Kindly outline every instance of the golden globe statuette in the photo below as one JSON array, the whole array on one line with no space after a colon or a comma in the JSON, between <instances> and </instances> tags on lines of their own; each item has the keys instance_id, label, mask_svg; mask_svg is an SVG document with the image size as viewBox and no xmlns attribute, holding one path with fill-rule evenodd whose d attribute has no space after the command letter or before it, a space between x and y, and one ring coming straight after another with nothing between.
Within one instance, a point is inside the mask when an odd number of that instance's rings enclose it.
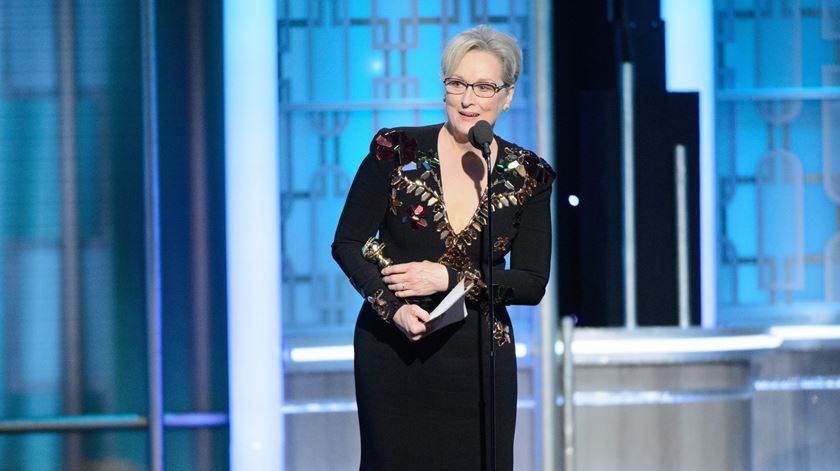
<instances>
[{"instance_id":1,"label":"golden globe statuette","mask_svg":"<svg viewBox=\"0 0 840 471\"><path fill-rule=\"evenodd\" d=\"M373 237L370 237L362 247L361 251L364 258L371 262L377 263L380 268L384 268L393 264L393 261L385 256L384 253L385 244Z\"/></svg>"}]
</instances>

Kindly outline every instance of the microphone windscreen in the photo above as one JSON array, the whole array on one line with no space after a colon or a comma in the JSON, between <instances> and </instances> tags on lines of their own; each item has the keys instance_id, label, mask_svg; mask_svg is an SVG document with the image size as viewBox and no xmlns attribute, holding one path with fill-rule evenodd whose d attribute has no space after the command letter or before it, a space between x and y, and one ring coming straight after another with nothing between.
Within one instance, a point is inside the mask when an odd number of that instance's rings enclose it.
<instances>
[{"instance_id":1,"label":"microphone windscreen","mask_svg":"<svg viewBox=\"0 0 840 471\"><path fill-rule=\"evenodd\" d=\"M484 144L489 145L493 138L492 128L488 122L484 120L479 120L470 130L468 136L471 144L477 149L482 150Z\"/></svg>"}]
</instances>

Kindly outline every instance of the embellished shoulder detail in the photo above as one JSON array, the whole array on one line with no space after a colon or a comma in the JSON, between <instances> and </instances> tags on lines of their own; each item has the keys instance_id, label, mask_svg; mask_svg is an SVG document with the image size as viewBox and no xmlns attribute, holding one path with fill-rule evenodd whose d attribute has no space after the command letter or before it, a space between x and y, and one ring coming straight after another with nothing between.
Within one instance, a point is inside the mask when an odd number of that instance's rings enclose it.
<instances>
[{"instance_id":1,"label":"embellished shoulder detail","mask_svg":"<svg viewBox=\"0 0 840 471\"><path fill-rule=\"evenodd\" d=\"M370 152L377 160L384 161L394 160L398 167L402 167L416 161L417 147L417 143L416 139L408 135L405 131L385 128L378 132L371 142Z\"/></svg>"},{"instance_id":2,"label":"embellished shoulder detail","mask_svg":"<svg viewBox=\"0 0 840 471\"><path fill-rule=\"evenodd\" d=\"M501 154L497 160L494 171L500 175L502 179L495 181L494 185L501 182L506 189L493 195L493 207L499 209L512 205L521 205L532 195L535 188L541 184L551 183L555 177L555 173L549 164L532 152L514 145L505 145Z\"/></svg>"},{"instance_id":3,"label":"embellished shoulder detail","mask_svg":"<svg viewBox=\"0 0 840 471\"><path fill-rule=\"evenodd\" d=\"M437 135L436 131L441 126L425 126L415 128L411 127L405 128L383 128L375 135L370 145L370 154L380 161L395 161L395 166L407 171L419 168L426 170L439 168L439 159L436 152L430 146L428 151L419 150L426 145L431 146L432 137Z\"/></svg>"},{"instance_id":4,"label":"embellished shoulder detail","mask_svg":"<svg viewBox=\"0 0 840 471\"><path fill-rule=\"evenodd\" d=\"M422 151L418 149L418 141L426 142L433 127L428 126L419 128L409 128L383 129L378 132L371 143L370 154L380 161L393 161L394 165L390 175L390 197L389 212L395 216L403 212L402 223L410 223L411 229L422 229L428 227L432 221L436 223L445 216L437 173L439 169L439 157L433 149ZM419 203L403 205L403 197L419 197Z\"/></svg>"},{"instance_id":5,"label":"embellished shoulder detail","mask_svg":"<svg viewBox=\"0 0 840 471\"><path fill-rule=\"evenodd\" d=\"M496 164L496 169L507 175L517 175L524 178L531 178L535 180L537 184L548 183L554 179L555 173L549 164L532 152L517 146L512 145L504 147L503 154L498 160Z\"/></svg>"}]
</instances>

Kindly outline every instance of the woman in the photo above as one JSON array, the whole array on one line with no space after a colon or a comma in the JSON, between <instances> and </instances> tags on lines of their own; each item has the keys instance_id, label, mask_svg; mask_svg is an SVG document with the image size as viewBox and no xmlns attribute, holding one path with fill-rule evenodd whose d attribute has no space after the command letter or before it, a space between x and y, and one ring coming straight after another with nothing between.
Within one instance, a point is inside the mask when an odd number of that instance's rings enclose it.
<instances>
[{"instance_id":1,"label":"woman","mask_svg":"<svg viewBox=\"0 0 840 471\"><path fill-rule=\"evenodd\" d=\"M333 243L333 256L366 301L359 314L354 337L356 397L361 428L361 470L476 470L486 468L489 445L489 371L488 293L483 282L487 247L486 168L480 152L471 145L467 134L475 123L483 119L493 126L500 114L509 110L521 64L521 51L514 38L484 25L459 34L447 46L441 59L446 123L422 127L383 129L376 134L351 186ZM496 465L499 470L512 470L517 391L514 340L505 304L538 304L544 293L550 262L550 195L554 172L541 158L495 135L491 144L493 223L493 275L496 288L496 320L493 330L496 354ZM428 312L463 278L480 286L467 294L467 318L427 335ZM361 255L362 245L377 232L386 256L395 262L384 270ZM510 268L505 267L504 256L510 252Z\"/></svg>"}]
</instances>

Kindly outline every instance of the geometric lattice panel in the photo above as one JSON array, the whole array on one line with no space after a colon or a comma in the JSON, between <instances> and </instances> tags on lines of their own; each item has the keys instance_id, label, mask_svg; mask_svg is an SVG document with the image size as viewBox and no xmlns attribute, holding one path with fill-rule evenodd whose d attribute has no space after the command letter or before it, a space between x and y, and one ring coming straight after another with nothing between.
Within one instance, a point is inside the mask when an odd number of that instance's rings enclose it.
<instances>
[{"instance_id":1,"label":"geometric lattice panel","mask_svg":"<svg viewBox=\"0 0 840 471\"><path fill-rule=\"evenodd\" d=\"M840 72L837 51L840 46L840 1L792 0L731 1L717 0L715 4L716 22L716 155L718 190L718 321L722 325L806 322L832 322L840 320Z\"/></svg>"},{"instance_id":2,"label":"geometric lattice panel","mask_svg":"<svg viewBox=\"0 0 840 471\"><path fill-rule=\"evenodd\" d=\"M332 259L329 248L348 187L375 131L382 127L429 124L444 121L439 57L448 39L463 30L484 22L517 37L526 57L512 109L497 122L497 133L530 149L535 143L530 84L531 53L530 2L497 1L385 2L357 2L333 1L294 2L280 1L278 24L280 63L280 126L284 331L287 336L337 336L349 339L362 300Z\"/></svg>"}]
</instances>

